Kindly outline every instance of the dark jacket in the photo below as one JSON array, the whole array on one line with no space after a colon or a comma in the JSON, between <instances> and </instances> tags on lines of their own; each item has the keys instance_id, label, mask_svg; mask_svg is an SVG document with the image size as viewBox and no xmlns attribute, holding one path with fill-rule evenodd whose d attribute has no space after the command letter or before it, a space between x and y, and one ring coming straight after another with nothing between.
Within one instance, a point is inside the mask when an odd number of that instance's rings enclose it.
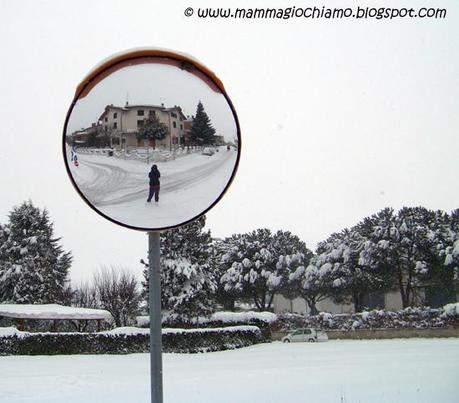
<instances>
[{"instance_id":1,"label":"dark jacket","mask_svg":"<svg viewBox=\"0 0 459 403\"><path fill-rule=\"evenodd\" d=\"M160 185L160 180L159 182L160 174L160 173L156 166L153 166L149 174L149 182L150 186L159 185Z\"/></svg>"}]
</instances>

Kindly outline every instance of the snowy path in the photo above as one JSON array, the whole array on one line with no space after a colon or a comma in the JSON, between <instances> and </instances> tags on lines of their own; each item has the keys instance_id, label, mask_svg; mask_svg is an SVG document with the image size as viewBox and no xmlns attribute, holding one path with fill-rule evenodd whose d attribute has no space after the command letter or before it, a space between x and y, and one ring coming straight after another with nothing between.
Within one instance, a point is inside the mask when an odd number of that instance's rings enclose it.
<instances>
[{"instance_id":1,"label":"snowy path","mask_svg":"<svg viewBox=\"0 0 459 403\"><path fill-rule=\"evenodd\" d=\"M137 162L137 171L140 167L144 172L135 172L127 169L132 167L123 167L117 165L125 161L102 157L105 162L94 161L94 156L80 155L79 160L81 166L91 169L88 180L78 180L79 187L91 202L97 206L104 206L122 203L139 199L145 199L148 194L148 174L151 164ZM161 164L166 170L162 169L161 186L161 193L184 189L200 182L205 181L229 161L233 159L234 153L220 152L211 157L199 155L192 155L181 158L190 159L197 156L200 160L200 164L193 163L190 167L182 163L175 164L176 160Z\"/></svg>"},{"instance_id":2,"label":"snowy path","mask_svg":"<svg viewBox=\"0 0 459 403\"><path fill-rule=\"evenodd\" d=\"M148 193L148 173L152 164L147 164L137 161L124 160L105 156L89 155L80 154L78 158L80 163L78 167L71 165L71 171L76 183L87 199L103 213L119 221L132 226L156 228L174 225L179 222L191 219L210 206L221 193L231 177L238 154L234 151L228 152L222 148L220 152L216 153L212 156L206 156L198 153L185 156L172 161L157 164L161 174L161 180L160 201L159 205L145 203Z\"/></svg>"},{"instance_id":3,"label":"snowy path","mask_svg":"<svg viewBox=\"0 0 459 403\"><path fill-rule=\"evenodd\" d=\"M456 403L459 390L457 375L459 368L459 339L423 339L347 341L334 340L327 343L264 344L238 350L203 354L164 354L164 403L310 403L359 403ZM0 402L5 403L34 402L45 403L108 402L112 403L149 402L149 354L134 354L132 355L0 357Z\"/></svg>"}]
</instances>

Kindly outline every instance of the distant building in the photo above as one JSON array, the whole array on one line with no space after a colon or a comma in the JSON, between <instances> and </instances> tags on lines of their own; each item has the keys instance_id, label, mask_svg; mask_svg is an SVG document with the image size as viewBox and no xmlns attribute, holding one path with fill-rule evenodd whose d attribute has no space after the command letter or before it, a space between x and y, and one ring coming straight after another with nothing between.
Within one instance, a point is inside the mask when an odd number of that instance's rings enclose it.
<instances>
[{"instance_id":1,"label":"distant building","mask_svg":"<svg viewBox=\"0 0 459 403\"><path fill-rule=\"evenodd\" d=\"M181 107L177 106L167 108L163 105L159 106L151 105L130 105L126 104L124 107L109 105L106 106L104 111L99 118L99 124L105 133L109 136L111 146L119 148L126 146L148 146L162 148L169 148L173 146L185 143L185 129L184 124L186 117L183 113ZM168 134L164 139L155 141L149 140L138 139L137 135L145 123L145 120L153 113L158 119L168 127Z\"/></svg>"},{"instance_id":2,"label":"distant building","mask_svg":"<svg viewBox=\"0 0 459 403\"><path fill-rule=\"evenodd\" d=\"M365 299L364 304L370 309L381 309L394 310L396 311L402 309L402 303L398 292L391 292L386 294L380 293L369 294ZM300 313L309 313L309 309L304 299L300 298L296 298L291 300L286 298L279 294L276 294L273 301L273 309L275 313L289 312ZM350 301L347 303L335 303L331 298L327 298L315 304L319 312L329 312L333 314L348 313L354 313L354 306Z\"/></svg>"},{"instance_id":3,"label":"distant building","mask_svg":"<svg viewBox=\"0 0 459 403\"><path fill-rule=\"evenodd\" d=\"M459 294L455 292L451 293L444 290L440 290L427 286L421 286L412 290L413 294L413 305L418 306L429 306L432 308L440 307L448 303L459 301ZM398 290L394 290L385 293L381 292L376 292L366 295L363 302L364 306L369 309L385 309L391 311L397 311L403 309L402 299ZM309 313L309 309L304 299L300 298L296 298L292 300L286 298L279 294L275 294L273 302L273 309L275 313L289 312L304 313ZM354 305L351 303L336 304L331 298L328 298L316 304L318 310L334 314L345 313L354 313Z\"/></svg>"},{"instance_id":4,"label":"distant building","mask_svg":"<svg viewBox=\"0 0 459 403\"><path fill-rule=\"evenodd\" d=\"M102 130L100 126L99 126L95 123L93 123L90 127L86 128L82 128L82 129L75 132L71 135L71 141L74 145L78 145L87 146L91 139L91 135L93 135L96 139L96 137L100 137L102 133Z\"/></svg>"},{"instance_id":5,"label":"distant building","mask_svg":"<svg viewBox=\"0 0 459 403\"><path fill-rule=\"evenodd\" d=\"M183 144L188 146L189 145L191 144L190 133L190 132L192 125L192 120L190 117L186 117L188 118L184 121L184 142Z\"/></svg>"},{"instance_id":6,"label":"distant building","mask_svg":"<svg viewBox=\"0 0 459 403\"><path fill-rule=\"evenodd\" d=\"M219 135L215 135L215 145L218 146L224 145L226 143L224 137L224 136Z\"/></svg>"},{"instance_id":7,"label":"distant building","mask_svg":"<svg viewBox=\"0 0 459 403\"><path fill-rule=\"evenodd\" d=\"M179 144L181 144L186 146L190 145L194 145L193 144L190 137L190 133L193 122L193 117L187 116L186 120L182 123L184 123L184 142ZM226 143L224 136L220 135L214 135L215 141L214 145L218 146L225 145Z\"/></svg>"}]
</instances>

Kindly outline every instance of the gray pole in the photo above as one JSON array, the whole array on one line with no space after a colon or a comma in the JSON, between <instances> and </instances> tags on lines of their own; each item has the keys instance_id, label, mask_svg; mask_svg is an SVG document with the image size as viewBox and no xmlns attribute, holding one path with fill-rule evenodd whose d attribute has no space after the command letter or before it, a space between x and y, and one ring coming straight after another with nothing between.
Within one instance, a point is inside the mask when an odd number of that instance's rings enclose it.
<instances>
[{"instance_id":1,"label":"gray pole","mask_svg":"<svg viewBox=\"0 0 459 403\"><path fill-rule=\"evenodd\" d=\"M151 386L151 403L163 403L162 378L162 345L161 322L161 290L160 267L160 232L148 232L149 244L149 285L150 329L150 364Z\"/></svg>"}]
</instances>

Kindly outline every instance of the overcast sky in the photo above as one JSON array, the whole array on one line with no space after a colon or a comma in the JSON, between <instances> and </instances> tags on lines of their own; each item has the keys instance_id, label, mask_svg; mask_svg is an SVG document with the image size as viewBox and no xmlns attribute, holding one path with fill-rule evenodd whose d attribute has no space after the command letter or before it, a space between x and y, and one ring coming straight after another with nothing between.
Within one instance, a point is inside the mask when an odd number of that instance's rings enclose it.
<instances>
[{"instance_id":1,"label":"overcast sky","mask_svg":"<svg viewBox=\"0 0 459 403\"><path fill-rule=\"evenodd\" d=\"M99 216L80 199L67 176L61 153L61 142L64 120L76 87L93 66L114 53L131 48L149 46L181 51L190 54L214 71L222 81L237 110L242 129L242 158L237 176L228 193L208 216L208 226L215 236L222 237L263 227L288 230L300 236L312 249L329 235L385 207L422 206L449 211L459 206L458 170L459 166L459 3L455 1L437 1L434 6L448 9L445 20L401 20L395 21L357 20L205 20L184 16L184 8L216 5L213 1L201 0L197 2L115 1L18 1L2 1L0 32L1 141L0 146L0 222L5 222L12 207L29 198L40 207L47 207L65 248L73 251L74 259L71 276L74 281L87 280L100 264L125 266L140 275L139 259L147 256L147 238L145 234L118 227ZM246 1L219 1L219 7L249 6ZM304 6L304 2L270 1L270 6ZM405 1L402 6L422 6L427 2ZM365 5L382 6L381 2L368 0ZM250 7L266 5L263 1L252 1ZM390 7L401 3L387 0L383 6Z\"/></svg>"},{"instance_id":2,"label":"overcast sky","mask_svg":"<svg viewBox=\"0 0 459 403\"><path fill-rule=\"evenodd\" d=\"M87 96L78 100L69 120L68 132L71 133L82 128L88 127L97 121L107 105L124 106L128 98L130 105L163 105L167 107L180 106L185 116L195 115L198 102L201 101L217 135L223 135L227 141L233 141L237 136L237 129L232 112L224 96L210 88L206 83L196 76L175 66L154 63L125 67L113 73L97 84Z\"/></svg>"}]
</instances>

